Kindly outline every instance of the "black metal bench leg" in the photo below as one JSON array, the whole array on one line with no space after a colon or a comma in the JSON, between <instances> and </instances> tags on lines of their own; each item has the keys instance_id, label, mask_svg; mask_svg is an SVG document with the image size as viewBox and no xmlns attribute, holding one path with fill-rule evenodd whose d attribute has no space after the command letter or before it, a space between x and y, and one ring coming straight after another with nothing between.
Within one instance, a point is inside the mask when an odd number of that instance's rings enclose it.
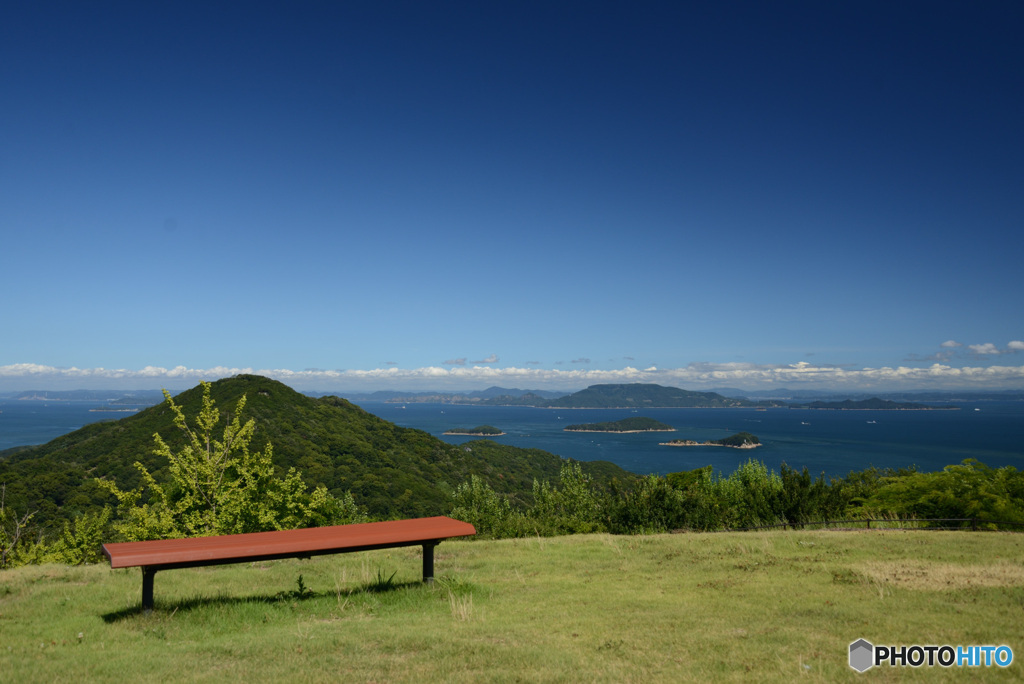
<instances>
[{"instance_id":1,"label":"black metal bench leg","mask_svg":"<svg viewBox=\"0 0 1024 684\"><path fill-rule=\"evenodd\" d=\"M423 546L423 581L426 583L431 583L434 579L434 549L437 543L425 543Z\"/></svg>"},{"instance_id":2,"label":"black metal bench leg","mask_svg":"<svg viewBox=\"0 0 1024 684\"><path fill-rule=\"evenodd\" d=\"M152 611L154 603L154 595L153 591L154 583L154 578L156 570L149 567L142 567L142 607L144 611Z\"/></svg>"}]
</instances>

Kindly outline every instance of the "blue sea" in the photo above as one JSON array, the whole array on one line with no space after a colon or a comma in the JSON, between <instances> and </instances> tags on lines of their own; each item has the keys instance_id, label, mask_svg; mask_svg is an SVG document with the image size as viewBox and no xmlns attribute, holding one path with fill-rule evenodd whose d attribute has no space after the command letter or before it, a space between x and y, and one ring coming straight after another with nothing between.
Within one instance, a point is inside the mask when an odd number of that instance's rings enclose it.
<instances>
[{"instance_id":1,"label":"blue sea","mask_svg":"<svg viewBox=\"0 0 1024 684\"><path fill-rule=\"evenodd\" d=\"M494 441L527 448L535 448L582 461L607 460L637 474L662 474L710 465L727 474L751 457L777 470L782 462L797 469L806 466L814 475L840 476L869 467L912 467L931 472L972 457L992 467L1008 465L1024 470L1024 402L981 402L960 404L960 410L912 411L837 411L794 409L645 409L637 414L627 409L551 409L364 402L363 409L399 425L423 430L455 445L474 438L442 435L448 429L492 425L507 433ZM41 444L95 421L121 419L130 413L96 411L110 406L103 402L8 401L0 401L0 450L22 445ZM676 427L676 432L617 434L564 432L565 425L611 421L638 415L647 416ZM717 447L671 447L659 445L671 439L709 440L725 437L744 430L758 436L764 446L750 451Z\"/></svg>"},{"instance_id":2,"label":"blue sea","mask_svg":"<svg viewBox=\"0 0 1024 684\"><path fill-rule=\"evenodd\" d=\"M627 409L551 409L411 404L363 403L362 408L399 425L421 429L452 443L461 443L475 438L442 435L445 430L490 425L508 433L494 440L521 447L541 449L580 461L607 460L637 474L663 474L711 465L717 470L728 474L752 457L777 470L783 462L796 469L807 467L811 473L837 477L873 466L881 468L915 467L931 472L972 457L992 467L1008 465L1024 470L1024 402L980 402L960 405L960 410L910 411L841 411L794 409L645 409L637 413ZM677 432L633 433L621 434L564 432L565 425L611 421L639 415L646 416L675 427ZM756 435L764 445L754 450L744 450L718 447L672 447L659 445L672 439L689 439L700 442L725 437L743 431Z\"/></svg>"}]
</instances>

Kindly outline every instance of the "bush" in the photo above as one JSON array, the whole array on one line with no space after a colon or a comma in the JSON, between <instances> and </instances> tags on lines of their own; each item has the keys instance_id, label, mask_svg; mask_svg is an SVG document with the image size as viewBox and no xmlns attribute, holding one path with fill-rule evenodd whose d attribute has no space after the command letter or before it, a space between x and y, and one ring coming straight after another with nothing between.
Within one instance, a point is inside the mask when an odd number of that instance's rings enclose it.
<instances>
[{"instance_id":1,"label":"bush","mask_svg":"<svg viewBox=\"0 0 1024 684\"><path fill-rule=\"evenodd\" d=\"M158 483L143 464L134 463L141 475L141 486L125 492L109 480L96 480L117 497L119 517L113 527L128 541L278 530L351 521L361 517L350 497L340 502L332 497L322 485L310 493L298 472L292 467L283 478L276 477L272 457L272 444L255 453L248 449L255 430L255 422L251 419L243 424L240 417L246 402L243 394L218 441L213 432L221 417L210 395L211 383L203 382L202 406L193 428L167 391L163 393L175 417L173 421L185 437L185 444L176 454L158 434L154 435L156 455L167 458L171 480L167 484Z\"/></svg>"}]
</instances>

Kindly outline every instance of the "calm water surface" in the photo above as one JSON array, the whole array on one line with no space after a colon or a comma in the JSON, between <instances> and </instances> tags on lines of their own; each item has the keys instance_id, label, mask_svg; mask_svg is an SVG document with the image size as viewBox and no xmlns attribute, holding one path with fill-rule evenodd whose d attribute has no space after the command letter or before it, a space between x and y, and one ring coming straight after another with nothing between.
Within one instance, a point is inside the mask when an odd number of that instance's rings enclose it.
<instances>
[{"instance_id":1,"label":"calm water surface","mask_svg":"<svg viewBox=\"0 0 1024 684\"><path fill-rule=\"evenodd\" d=\"M961 404L961 411L825 411L786 409L647 409L635 414L629 409L589 409L585 410L463 406L432 404L395 404L364 402L362 408L398 425L420 429L456 445L474 438L443 436L445 430L491 424L509 434L495 438L497 442L549 451L569 459L611 461L632 472L662 474L710 465L728 474L751 456L776 470L783 461L794 468L808 467L811 472L836 476L870 467L916 467L929 472L973 457L991 466L1011 465L1024 470L1024 402L985 402ZM92 411L107 405L99 402L0 401L0 449L29 444L41 444L95 421L120 419L130 413ZM566 425L617 420L638 415L648 416L677 428L675 433L600 434L563 432ZM723 437L743 430L758 436L764 445L752 451L714 447L669 447L658 445L671 439L709 440Z\"/></svg>"},{"instance_id":2,"label":"calm water surface","mask_svg":"<svg viewBox=\"0 0 1024 684\"><path fill-rule=\"evenodd\" d=\"M537 448L578 460L608 460L632 472L661 474L711 465L727 474L752 456L775 470L784 462L794 468L808 467L811 472L836 476L870 467L916 467L930 472L972 457L992 466L1010 465L1024 469L1024 402L966 404L959 410L925 411L835 411L784 409L646 409L634 414L630 409L544 409L411 404L364 403L363 408L399 425L421 429L452 443L461 443L474 438L443 436L444 430L490 424L508 433L495 441L522 447ZM596 434L563 432L566 425L618 420L642 414L677 428L675 433ZM669 447L658 444L673 439L691 439L697 441L721 438L744 430L758 436L764 446L750 451L717 447Z\"/></svg>"}]
</instances>

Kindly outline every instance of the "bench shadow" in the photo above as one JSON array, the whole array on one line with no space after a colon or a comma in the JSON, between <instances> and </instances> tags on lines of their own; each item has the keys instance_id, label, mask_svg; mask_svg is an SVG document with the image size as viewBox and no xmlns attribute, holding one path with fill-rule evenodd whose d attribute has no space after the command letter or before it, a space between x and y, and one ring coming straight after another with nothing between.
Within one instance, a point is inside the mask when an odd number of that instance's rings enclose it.
<instances>
[{"instance_id":1,"label":"bench shadow","mask_svg":"<svg viewBox=\"0 0 1024 684\"><path fill-rule=\"evenodd\" d=\"M337 596L340 592L307 590L300 593L294 590L261 595L252 595L241 597L224 596L196 597L174 601L162 601L157 599L151 614L174 614L212 606L227 606L256 603L266 605L274 605L307 601L320 598ZM376 581L368 584L341 591L341 595L348 597L395 592L402 589L431 586L421 581L391 582ZM115 623L128 618L146 614L140 600L137 604L99 616L107 623Z\"/></svg>"}]
</instances>

